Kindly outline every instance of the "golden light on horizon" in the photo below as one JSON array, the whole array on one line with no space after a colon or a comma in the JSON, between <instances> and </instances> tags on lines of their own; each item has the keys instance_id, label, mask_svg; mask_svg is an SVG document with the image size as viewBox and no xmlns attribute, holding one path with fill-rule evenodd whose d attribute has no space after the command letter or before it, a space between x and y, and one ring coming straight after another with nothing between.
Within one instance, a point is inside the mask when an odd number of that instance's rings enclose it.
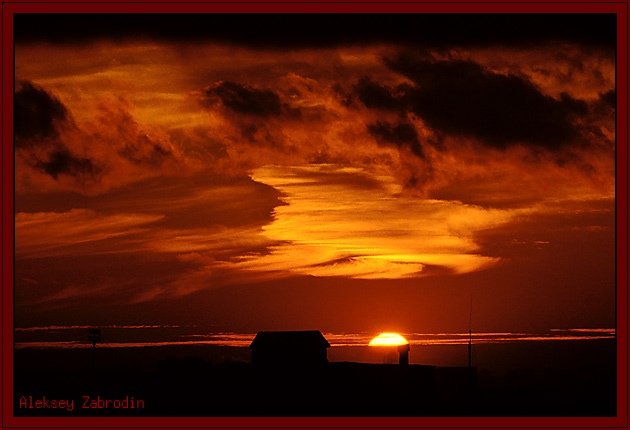
<instances>
[{"instance_id":1,"label":"golden light on horizon","mask_svg":"<svg viewBox=\"0 0 630 430\"><path fill-rule=\"evenodd\" d=\"M369 346L391 346L404 345L409 343L405 338L398 334L394 333L382 333L370 341Z\"/></svg>"}]
</instances>

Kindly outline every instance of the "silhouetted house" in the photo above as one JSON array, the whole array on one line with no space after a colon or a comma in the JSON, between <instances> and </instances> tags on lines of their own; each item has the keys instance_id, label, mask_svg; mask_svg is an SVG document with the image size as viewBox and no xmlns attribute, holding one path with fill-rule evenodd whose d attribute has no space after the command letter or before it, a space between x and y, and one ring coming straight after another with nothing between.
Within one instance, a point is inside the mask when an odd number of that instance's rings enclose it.
<instances>
[{"instance_id":1,"label":"silhouetted house","mask_svg":"<svg viewBox=\"0 0 630 430\"><path fill-rule=\"evenodd\" d=\"M321 366L327 363L327 349L331 346L319 330L310 331L259 331L249 347L252 352L252 363L255 368L270 367L314 367Z\"/></svg>"}]
</instances>

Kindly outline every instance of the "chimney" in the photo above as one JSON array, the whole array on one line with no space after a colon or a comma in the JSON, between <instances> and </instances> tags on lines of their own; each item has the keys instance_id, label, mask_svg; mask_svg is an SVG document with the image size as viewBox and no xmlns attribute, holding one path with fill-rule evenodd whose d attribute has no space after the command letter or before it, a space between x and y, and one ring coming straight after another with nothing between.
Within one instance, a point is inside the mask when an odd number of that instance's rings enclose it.
<instances>
[{"instance_id":1,"label":"chimney","mask_svg":"<svg viewBox=\"0 0 630 430\"><path fill-rule=\"evenodd\" d=\"M409 344L403 344L398 347L399 357L399 365L408 365L409 363L409 351L410 349Z\"/></svg>"}]
</instances>

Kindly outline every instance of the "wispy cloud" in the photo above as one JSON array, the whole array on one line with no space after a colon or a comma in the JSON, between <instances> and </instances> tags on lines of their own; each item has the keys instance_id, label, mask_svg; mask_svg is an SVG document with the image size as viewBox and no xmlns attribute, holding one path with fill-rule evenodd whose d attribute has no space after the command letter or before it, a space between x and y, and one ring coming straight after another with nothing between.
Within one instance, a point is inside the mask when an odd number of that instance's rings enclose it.
<instances>
[{"instance_id":1,"label":"wispy cloud","mask_svg":"<svg viewBox=\"0 0 630 430\"><path fill-rule=\"evenodd\" d=\"M365 172L340 168L330 165L288 168L266 167L253 172L253 178L283 191L287 205L276 208L274 221L263 228L265 237L282 243L272 248L270 254L256 258L246 258L236 263L237 267L248 270L275 270L317 276L340 276L369 279L384 278L391 279L421 276L426 265L441 267L452 273L466 273L496 264L501 258L481 255L473 238L476 232L506 223L519 212L483 208L454 202L433 200L420 200L399 195L400 188L391 178L371 176ZM364 185L357 186L357 177L365 177Z\"/></svg>"},{"instance_id":2,"label":"wispy cloud","mask_svg":"<svg viewBox=\"0 0 630 430\"><path fill-rule=\"evenodd\" d=\"M119 238L121 243L117 250L124 250L126 241L129 237L146 231L144 226L162 219L161 215L133 214L103 215L91 210L83 209L74 209L68 212L60 213L17 213L15 219L16 255L21 258L71 254L76 253L76 248L86 244L93 244L108 239ZM75 251L68 250L75 247Z\"/></svg>"}]
</instances>

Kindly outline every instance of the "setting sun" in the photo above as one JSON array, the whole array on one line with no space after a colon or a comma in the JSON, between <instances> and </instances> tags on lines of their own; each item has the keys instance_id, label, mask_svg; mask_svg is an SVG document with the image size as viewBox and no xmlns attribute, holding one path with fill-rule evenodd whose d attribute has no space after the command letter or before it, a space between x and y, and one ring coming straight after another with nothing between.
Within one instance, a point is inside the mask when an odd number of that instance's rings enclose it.
<instances>
[{"instance_id":1,"label":"setting sun","mask_svg":"<svg viewBox=\"0 0 630 430\"><path fill-rule=\"evenodd\" d=\"M408 341L403 337L398 334L394 333L383 333L370 341L369 346L391 346L408 344Z\"/></svg>"}]
</instances>

